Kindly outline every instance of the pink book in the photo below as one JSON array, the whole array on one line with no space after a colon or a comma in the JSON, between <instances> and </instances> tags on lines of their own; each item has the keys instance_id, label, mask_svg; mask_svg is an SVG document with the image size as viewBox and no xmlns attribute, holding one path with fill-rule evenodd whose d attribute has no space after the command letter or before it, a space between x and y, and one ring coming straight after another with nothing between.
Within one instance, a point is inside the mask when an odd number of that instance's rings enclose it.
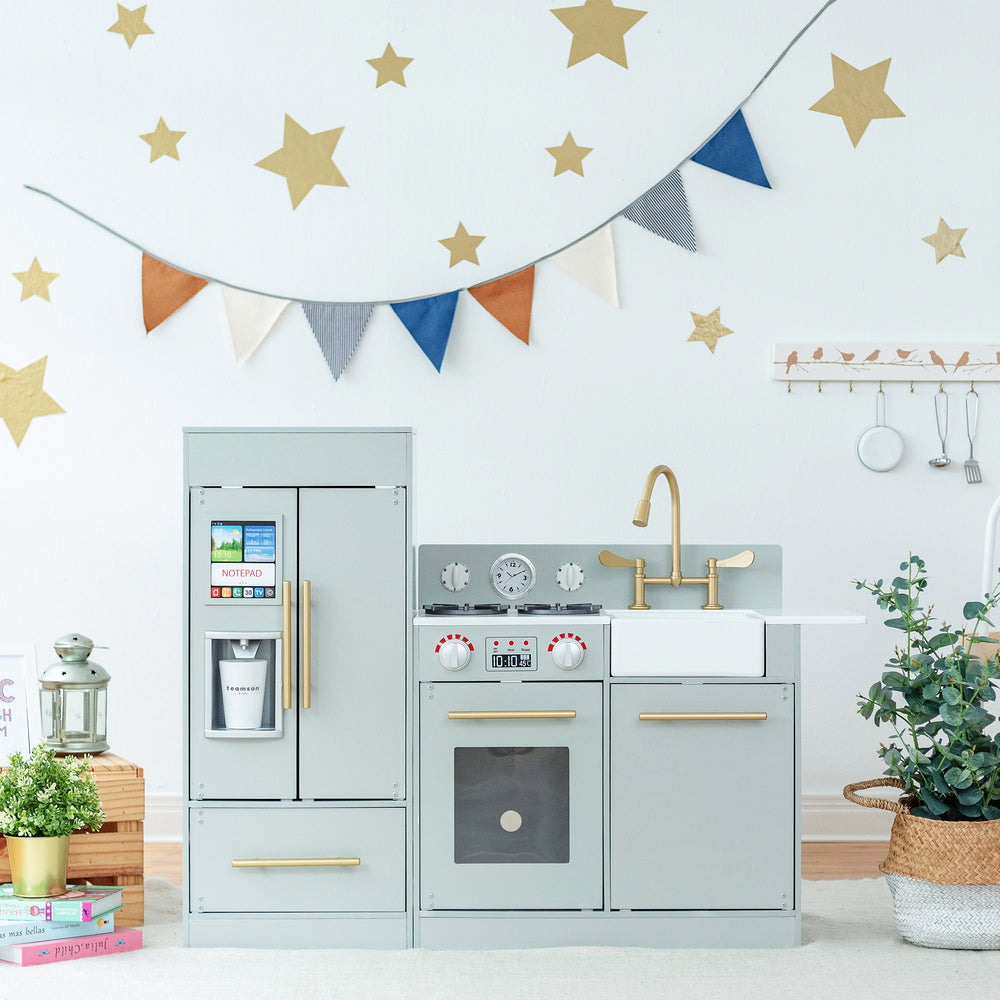
<instances>
[{"instance_id":1,"label":"pink book","mask_svg":"<svg viewBox=\"0 0 1000 1000\"><path fill-rule=\"evenodd\" d=\"M37 965L140 949L142 945L142 930L137 928L119 928L109 932L83 937L47 940L0 946L0 961L26 966Z\"/></svg>"}]
</instances>

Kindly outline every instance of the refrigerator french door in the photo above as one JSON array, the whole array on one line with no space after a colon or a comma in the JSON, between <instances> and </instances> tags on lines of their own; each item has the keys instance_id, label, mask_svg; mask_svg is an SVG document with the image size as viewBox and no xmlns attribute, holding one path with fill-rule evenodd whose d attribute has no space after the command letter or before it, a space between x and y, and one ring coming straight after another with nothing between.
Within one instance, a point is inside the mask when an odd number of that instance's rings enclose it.
<instances>
[{"instance_id":1,"label":"refrigerator french door","mask_svg":"<svg viewBox=\"0 0 1000 1000\"><path fill-rule=\"evenodd\" d=\"M405 798L406 682L406 490L387 487L214 488L193 486L190 491L190 641L191 687L190 786L193 800L389 800ZM249 722L237 710L253 697Z\"/></svg>"}]
</instances>

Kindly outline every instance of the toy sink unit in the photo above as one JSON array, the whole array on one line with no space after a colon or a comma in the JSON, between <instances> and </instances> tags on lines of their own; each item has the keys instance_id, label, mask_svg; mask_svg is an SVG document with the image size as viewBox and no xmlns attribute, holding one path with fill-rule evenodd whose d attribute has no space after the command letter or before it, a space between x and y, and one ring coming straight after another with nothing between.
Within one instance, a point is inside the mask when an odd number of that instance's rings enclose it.
<instances>
[{"instance_id":1,"label":"toy sink unit","mask_svg":"<svg viewBox=\"0 0 1000 1000\"><path fill-rule=\"evenodd\" d=\"M759 677L764 675L765 618L754 611L736 609L714 610L683 610L650 609L610 611L611 659L611 676L672 676Z\"/></svg>"}]
</instances>

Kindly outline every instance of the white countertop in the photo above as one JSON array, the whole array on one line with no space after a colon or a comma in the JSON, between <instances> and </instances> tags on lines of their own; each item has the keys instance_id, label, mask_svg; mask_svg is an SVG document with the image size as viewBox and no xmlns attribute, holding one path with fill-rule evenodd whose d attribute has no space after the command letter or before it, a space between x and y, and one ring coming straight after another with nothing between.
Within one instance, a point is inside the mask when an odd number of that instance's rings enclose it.
<instances>
[{"instance_id":1,"label":"white countertop","mask_svg":"<svg viewBox=\"0 0 1000 1000\"><path fill-rule=\"evenodd\" d=\"M756 609L758 614L765 618L765 624L778 625L790 624L803 625L858 625L867 623L867 616L862 614L842 609L816 609L783 608L779 609Z\"/></svg>"}]
</instances>

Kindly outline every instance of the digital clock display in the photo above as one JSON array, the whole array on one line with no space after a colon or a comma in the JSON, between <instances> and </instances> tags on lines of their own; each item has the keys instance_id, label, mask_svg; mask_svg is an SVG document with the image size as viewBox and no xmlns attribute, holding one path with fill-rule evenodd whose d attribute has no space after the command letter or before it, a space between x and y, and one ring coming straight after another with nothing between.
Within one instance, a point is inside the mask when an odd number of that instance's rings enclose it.
<instances>
[{"instance_id":1,"label":"digital clock display","mask_svg":"<svg viewBox=\"0 0 1000 1000\"><path fill-rule=\"evenodd\" d=\"M532 657L530 653L492 653L492 669L532 669Z\"/></svg>"},{"instance_id":2,"label":"digital clock display","mask_svg":"<svg viewBox=\"0 0 1000 1000\"><path fill-rule=\"evenodd\" d=\"M485 666L487 672L535 671L539 669L537 655L537 643L535 637L521 636L490 637L486 639L487 654Z\"/></svg>"}]
</instances>

